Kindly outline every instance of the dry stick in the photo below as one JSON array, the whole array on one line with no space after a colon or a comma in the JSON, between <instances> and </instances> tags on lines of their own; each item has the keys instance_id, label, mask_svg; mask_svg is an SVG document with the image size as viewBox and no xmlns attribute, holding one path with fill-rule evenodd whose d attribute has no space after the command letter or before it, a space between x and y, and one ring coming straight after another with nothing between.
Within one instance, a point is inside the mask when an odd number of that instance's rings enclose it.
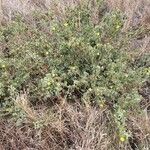
<instances>
[{"instance_id":1,"label":"dry stick","mask_svg":"<svg viewBox=\"0 0 150 150\"><path fill-rule=\"evenodd\" d=\"M150 43L150 37L147 37L145 40L144 44L141 50L141 52L140 52L138 57L140 57L147 51L147 47ZM149 52L149 49L148 50Z\"/></svg>"}]
</instances>

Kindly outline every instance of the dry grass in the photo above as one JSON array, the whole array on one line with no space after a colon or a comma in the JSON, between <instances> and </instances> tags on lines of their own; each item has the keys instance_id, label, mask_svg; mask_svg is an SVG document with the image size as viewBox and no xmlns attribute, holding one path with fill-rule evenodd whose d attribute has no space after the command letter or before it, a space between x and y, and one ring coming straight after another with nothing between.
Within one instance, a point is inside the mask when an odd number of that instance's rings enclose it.
<instances>
[{"instance_id":1,"label":"dry grass","mask_svg":"<svg viewBox=\"0 0 150 150\"><path fill-rule=\"evenodd\" d=\"M118 9L124 12L127 17L127 19L124 25L124 30L126 30L130 28L131 26L144 25L148 25L146 24L150 25L150 17L149 19L150 13L150 1L148 0L125 0L127 1L121 0L108 0L107 2L109 7L112 9Z\"/></svg>"},{"instance_id":2,"label":"dry grass","mask_svg":"<svg viewBox=\"0 0 150 150\"><path fill-rule=\"evenodd\" d=\"M129 117L129 119L128 126L130 130L131 130L133 135L132 134L132 139L130 139L130 143L132 144L132 148L134 149L137 148L146 150L150 149L150 127L149 129L150 120L149 113L148 115L147 110L145 110L145 111L142 115L138 115L138 116L134 114L131 113ZM140 146L139 148L139 144L140 142Z\"/></svg>"},{"instance_id":3,"label":"dry grass","mask_svg":"<svg viewBox=\"0 0 150 150\"><path fill-rule=\"evenodd\" d=\"M12 150L39 150L37 149L44 150L102 150L133 150L136 148L145 150L149 150L150 138L150 129L149 131L150 118L147 113L147 111L141 115L134 114L131 112L128 119L128 123L127 129L131 131L132 135L129 141L123 142L119 141L119 138L117 134L117 130L115 126L111 112L106 108L98 109L100 108L94 108L90 106L87 107L79 104L70 104L65 101L61 104L49 108L45 106L42 106L37 109L31 108L26 99L27 95L24 94L17 98L24 101L15 104L27 113L27 117L25 122L18 126L12 121L5 120L1 120L0 125L0 148L3 150L11 149ZM41 125L40 122L42 119L42 126L38 127L34 125L38 124ZM33 116L36 116L36 118L33 121Z\"/></svg>"},{"instance_id":4,"label":"dry grass","mask_svg":"<svg viewBox=\"0 0 150 150\"><path fill-rule=\"evenodd\" d=\"M65 149L96 150L102 149L106 150L109 149L111 142L111 136L109 135L109 131L107 131L108 120L106 110L96 110L96 108L89 107L87 108L80 105L71 105L65 102L63 105L56 106L50 109L55 112L55 116L54 120L47 112L47 116L36 118L36 120L31 120L31 114L28 118L28 123L25 124L17 128L12 122L2 121L0 125L0 138L1 136L0 144L3 149L7 149L11 148L13 150L20 149L39 149L56 150L54 149L61 150ZM42 128L38 129L33 128L34 123L42 118L45 124ZM28 106L24 103L18 106L27 112L27 116L31 111L30 107L26 108L24 107ZM41 116L38 113L37 116Z\"/></svg>"},{"instance_id":5,"label":"dry grass","mask_svg":"<svg viewBox=\"0 0 150 150\"><path fill-rule=\"evenodd\" d=\"M3 150L11 149L12 150L39 150L37 149L44 150L110 150L130 150L139 149L148 150L150 142L150 131L149 127L150 121L150 117L148 113L148 107L144 107L145 110L143 114L139 115L132 112L129 115L127 124L127 128L131 133L131 137L128 141L122 142L120 141L117 133L117 129L111 111L105 107L100 109L89 105L82 105L78 103L74 104L70 104L63 99L61 103L51 107L46 106L42 105L37 107L32 107L28 100L28 96L25 92L17 96L17 97L14 101L15 106L21 109L26 114L26 118L21 125L17 126L15 122L10 120L5 119L1 120L0 125L0 149Z\"/></svg>"},{"instance_id":6,"label":"dry grass","mask_svg":"<svg viewBox=\"0 0 150 150\"><path fill-rule=\"evenodd\" d=\"M31 17L30 15L35 11L46 11L50 9L52 11L54 11L57 16L62 17L62 15L64 15L66 6L67 7L73 7L81 1L82 0L63 0L59 1L51 0L4 0L6 1L2 1L2 8L3 16L3 20L8 22L9 21L13 20L14 17L16 13L18 13L22 15L22 16L26 18Z\"/></svg>"},{"instance_id":7,"label":"dry grass","mask_svg":"<svg viewBox=\"0 0 150 150\"><path fill-rule=\"evenodd\" d=\"M0 5L2 7L3 13L3 20L8 21L9 21L13 20L14 14L17 13L18 13L25 17L29 17L32 12L37 10L44 11L51 10L55 12L55 14L61 18L62 16L65 17L65 8L68 7L73 7L78 4L82 4L82 1L80 0L62 0L58 1L50 0L4 0L6 1L2 1L2 6ZM136 26L140 24L147 25L149 25L150 23L150 1L148 0L125 0L127 1L121 0L107 0L106 2L109 9L118 9L124 12L127 17L127 19L124 25L124 30L126 30L130 28L132 26ZM95 0L91 0L93 1L89 1L93 4L93 11L96 11L96 2ZM96 18L94 19L95 16L93 16L94 21ZM0 9L1 11L1 7Z\"/></svg>"}]
</instances>

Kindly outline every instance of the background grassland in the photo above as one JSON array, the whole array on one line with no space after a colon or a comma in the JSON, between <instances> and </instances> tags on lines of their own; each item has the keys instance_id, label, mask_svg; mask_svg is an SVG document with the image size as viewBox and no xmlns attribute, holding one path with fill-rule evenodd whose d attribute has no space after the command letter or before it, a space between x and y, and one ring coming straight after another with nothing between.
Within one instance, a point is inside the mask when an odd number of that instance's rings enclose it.
<instances>
[{"instance_id":1,"label":"background grassland","mask_svg":"<svg viewBox=\"0 0 150 150\"><path fill-rule=\"evenodd\" d=\"M150 5L148 0L133 0L135 1L109 0L105 1L99 0L72 1L70 0L54 1L44 0L46 1L7 0L2 2L0 37L0 112L1 116L0 129L0 149L25 150L37 149L50 150L115 150L146 150L150 149L150 116L149 112L150 108L150 84L149 80L150 74L150 11Z\"/></svg>"}]
</instances>

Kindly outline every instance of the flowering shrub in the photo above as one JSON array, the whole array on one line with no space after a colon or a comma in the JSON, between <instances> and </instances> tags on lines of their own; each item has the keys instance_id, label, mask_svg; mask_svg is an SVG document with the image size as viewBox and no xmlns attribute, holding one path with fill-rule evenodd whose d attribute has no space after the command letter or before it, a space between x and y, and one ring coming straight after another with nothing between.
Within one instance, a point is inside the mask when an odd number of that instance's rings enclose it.
<instances>
[{"instance_id":1,"label":"flowering shrub","mask_svg":"<svg viewBox=\"0 0 150 150\"><path fill-rule=\"evenodd\" d=\"M134 59L127 50L129 42L133 34L122 32L123 21L123 17L120 12L105 13L104 15L96 25L92 23L90 9L84 6L80 6L72 10L68 10L67 17L58 21L51 13L36 15L34 16L35 24L31 25L22 19L17 17L16 20L4 27L1 27L0 32L1 53L0 58L0 96L2 108L5 109L7 103L11 101L23 90L28 91L31 103L54 97L58 98L63 97L72 102L78 100L82 103L91 105L94 103L98 107L109 107L114 114L115 121L119 129L119 133L126 136L125 127L125 117L129 109L135 109L140 100L140 95L138 94L138 90L142 84L147 78L149 70L148 66L142 66L134 64Z\"/></svg>"}]
</instances>

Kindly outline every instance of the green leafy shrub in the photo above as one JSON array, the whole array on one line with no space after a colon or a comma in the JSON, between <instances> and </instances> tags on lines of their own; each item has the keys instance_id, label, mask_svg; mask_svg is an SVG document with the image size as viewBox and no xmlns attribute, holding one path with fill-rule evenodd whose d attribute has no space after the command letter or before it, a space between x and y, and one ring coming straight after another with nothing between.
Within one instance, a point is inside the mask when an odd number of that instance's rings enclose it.
<instances>
[{"instance_id":1,"label":"green leafy shrub","mask_svg":"<svg viewBox=\"0 0 150 150\"><path fill-rule=\"evenodd\" d=\"M0 29L0 40L3 50L0 56L0 96L2 107L5 108L5 103L12 100L15 97L23 90L27 90L29 93L30 101L34 102L54 97L58 98L62 96L71 101L75 101L78 100L85 103L92 104L93 102L100 106L111 104L110 108L115 115L115 119L119 129L120 134L124 133L125 127L125 117L129 109L133 109L137 107L140 100L140 95L138 94L138 90L142 84L147 78L149 70L148 66L135 65L132 58L130 56L130 52L126 51L130 38L127 33L122 33L123 18L120 12L105 13L99 24L95 25L91 20L91 13L89 8L84 6L80 6L72 10L68 10L68 16L60 21L54 19L53 14L45 14L35 15L35 25L30 25L22 19L17 19L15 21Z\"/></svg>"}]
</instances>

